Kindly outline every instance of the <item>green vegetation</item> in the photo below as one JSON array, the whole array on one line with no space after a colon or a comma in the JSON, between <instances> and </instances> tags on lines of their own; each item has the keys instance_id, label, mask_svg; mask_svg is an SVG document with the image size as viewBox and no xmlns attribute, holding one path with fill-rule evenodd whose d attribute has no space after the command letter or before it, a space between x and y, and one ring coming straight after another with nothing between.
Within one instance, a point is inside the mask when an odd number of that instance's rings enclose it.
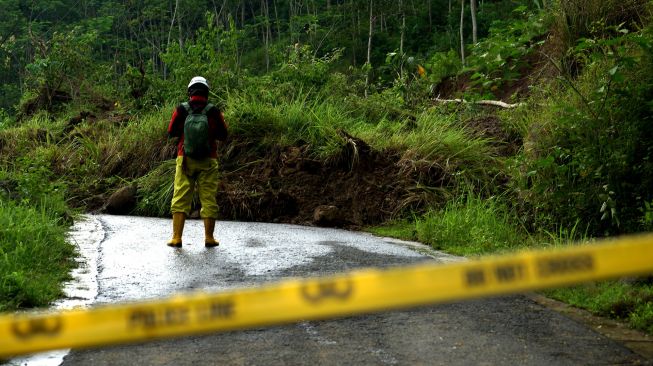
<instances>
[{"instance_id":1,"label":"green vegetation","mask_svg":"<svg viewBox=\"0 0 653 366\"><path fill-rule=\"evenodd\" d=\"M17 205L9 201L0 201L0 253L2 254L0 262L0 272L2 276L0 283L0 311L13 310L20 307L27 307L44 306L57 299L61 294L61 282L69 278L69 272L73 265L70 258L74 253L73 247L63 239L67 228L46 212L45 206L40 209Z\"/></svg>"},{"instance_id":2,"label":"green vegetation","mask_svg":"<svg viewBox=\"0 0 653 366\"><path fill-rule=\"evenodd\" d=\"M596 314L621 320L626 322L634 328L653 334L653 287L649 278L636 281L608 281L586 285L547 291L546 295L578 307L585 308Z\"/></svg>"},{"instance_id":3,"label":"green vegetation","mask_svg":"<svg viewBox=\"0 0 653 366\"><path fill-rule=\"evenodd\" d=\"M0 266L0 309L45 305L57 296L74 252L63 239L73 208L98 210L119 187L135 186L138 194L131 214L167 216L176 148L164 130L174 106L185 98L185 85L192 76L203 75L212 83L212 101L220 105L230 126L231 139L219 148L231 218L260 220L254 204L282 208L293 202L325 206L310 195L274 202L279 197L297 193L292 174L303 171L295 185L308 184L310 174L334 178L319 185L357 197L368 191L347 191L358 184L382 196L357 203L365 206L351 222L374 226L374 233L421 241L444 251L472 256L531 247L565 246L572 241L653 230L653 103L653 4L647 0L598 1L484 0L473 18L468 11L460 25L460 3L438 0L418 2L372 1L226 1L220 6L201 0L183 2L41 1L28 5L15 0L2 0L6 16L0 22L0 174L1 247L5 260ZM651 331L650 283L618 281L554 291L551 295L601 314L629 320L635 327ZM507 110L476 103L488 99L514 104ZM280 214L270 219L292 220Z\"/></svg>"},{"instance_id":4,"label":"green vegetation","mask_svg":"<svg viewBox=\"0 0 653 366\"><path fill-rule=\"evenodd\" d=\"M69 277L69 271L74 265L72 258L75 249L65 239L66 230L72 219L64 198L65 187L59 184L50 183L51 173L41 160L50 152L40 147L34 150L34 156L26 156L13 162L13 170L0 170L0 279L0 311L12 310L22 307L44 306L61 296L61 283Z\"/></svg>"},{"instance_id":5,"label":"green vegetation","mask_svg":"<svg viewBox=\"0 0 653 366\"><path fill-rule=\"evenodd\" d=\"M518 229L514 224L517 220L509 214L507 208L494 197L486 199L470 195L462 199L450 201L443 209L429 212L416 221L417 238L422 242L429 244L434 248L460 255L474 255L494 253L520 247L524 242Z\"/></svg>"},{"instance_id":6,"label":"green vegetation","mask_svg":"<svg viewBox=\"0 0 653 366\"><path fill-rule=\"evenodd\" d=\"M396 238L404 240L417 240L417 233L415 229L415 225L412 221L408 220L402 220L400 221L388 222L381 226L376 226L367 228L368 231L378 236Z\"/></svg>"}]
</instances>

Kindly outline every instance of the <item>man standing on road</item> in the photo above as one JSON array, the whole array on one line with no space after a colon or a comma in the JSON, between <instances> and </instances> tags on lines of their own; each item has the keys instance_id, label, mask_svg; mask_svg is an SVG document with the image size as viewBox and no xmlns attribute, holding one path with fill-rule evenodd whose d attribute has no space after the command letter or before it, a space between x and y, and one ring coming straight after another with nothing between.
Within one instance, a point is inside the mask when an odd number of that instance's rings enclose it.
<instances>
[{"instance_id":1,"label":"man standing on road","mask_svg":"<svg viewBox=\"0 0 653 366\"><path fill-rule=\"evenodd\" d=\"M193 78L188 85L188 91L189 101L181 104L174 110L168 129L168 137L179 137L174 184L174 192L171 204L171 210L173 218L173 237L166 245L177 248L182 246L182 236L185 220L190 213L193 194L196 184L199 195L201 207L200 215L204 222L206 247L214 247L220 244L213 236L218 210L216 198L218 182L217 140L224 141L227 137L227 126L222 112L212 104L208 103L209 85L205 78L198 76Z\"/></svg>"}]
</instances>

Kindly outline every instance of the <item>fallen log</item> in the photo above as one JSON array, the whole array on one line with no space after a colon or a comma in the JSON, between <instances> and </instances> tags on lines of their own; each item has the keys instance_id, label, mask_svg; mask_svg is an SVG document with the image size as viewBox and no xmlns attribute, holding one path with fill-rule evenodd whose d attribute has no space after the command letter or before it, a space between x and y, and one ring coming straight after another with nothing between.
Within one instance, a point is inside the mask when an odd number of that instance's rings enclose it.
<instances>
[{"instance_id":1,"label":"fallen log","mask_svg":"<svg viewBox=\"0 0 653 366\"><path fill-rule=\"evenodd\" d=\"M519 103L511 104L500 101L490 100L467 101L463 99L444 99L436 98L435 100L436 102L445 103L471 104L483 105L487 105L510 109L516 108L525 105L525 103Z\"/></svg>"}]
</instances>

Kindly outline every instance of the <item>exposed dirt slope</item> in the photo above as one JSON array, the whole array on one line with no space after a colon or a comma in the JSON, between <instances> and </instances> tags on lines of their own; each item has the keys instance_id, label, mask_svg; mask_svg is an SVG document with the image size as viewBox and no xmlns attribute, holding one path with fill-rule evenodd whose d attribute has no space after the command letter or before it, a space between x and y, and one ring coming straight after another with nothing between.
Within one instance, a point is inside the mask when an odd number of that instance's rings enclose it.
<instances>
[{"instance_id":1,"label":"exposed dirt slope","mask_svg":"<svg viewBox=\"0 0 653 366\"><path fill-rule=\"evenodd\" d=\"M311 154L309 146L276 147L262 152L258 143L241 141L237 137L219 148L221 180L217 198L220 209L221 219L229 220L271 222L344 227L356 227L380 224L401 213L422 210L436 202L442 203L446 197L438 198L436 192L451 185L454 178L434 162L415 160L407 153L374 150L364 141L349 135L345 131L341 132L347 143L340 154L327 161L316 160ZM107 200L106 194L87 192L89 196L85 201L87 210L96 210L103 206L108 213L127 214L136 206L138 196L135 186L129 185L118 190ZM492 138L497 144L497 151L508 156L515 148L515 144L505 132L497 118L487 116L469 121L469 129L480 136ZM191 217L199 217L199 207L197 203L192 211ZM174 159L174 151L170 150L170 155L166 159Z\"/></svg>"},{"instance_id":2,"label":"exposed dirt slope","mask_svg":"<svg viewBox=\"0 0 653 366\"><path fill-rule=\"evenodd\" d=\"M276 149L257 159L250 155L244 146L242 153L226 154L223 160L223 175L218 200L224 218L253 221L283 222L332 226L359 226L383 222L396 213L409 195L409 188L414 185L414 178L400 169L400 156L372 151L366 143L361 140L351 138L357 152L346 151L336 160L327 162L319 161L310 157L307 146Z\"/></svg>"}]
</instances>

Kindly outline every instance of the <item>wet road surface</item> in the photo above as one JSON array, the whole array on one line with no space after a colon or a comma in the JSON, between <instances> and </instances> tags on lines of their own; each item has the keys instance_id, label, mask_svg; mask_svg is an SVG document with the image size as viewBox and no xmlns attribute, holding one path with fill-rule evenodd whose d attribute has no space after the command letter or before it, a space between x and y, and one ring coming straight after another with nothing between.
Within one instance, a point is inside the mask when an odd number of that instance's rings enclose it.
<instances>
[{"instance_id":1,"label":"wet road surface","mask_svg":"<svg viewBox=\"0 0 653 366\"><path fill-rule=\"evenodd\" d=\"M628 349L557 313L541 306L523 296L513 296L323 321L302 322L292 325L169 340L140 344L71 352L64 360L64 365L260 365L279 364L302 365L312 364L441 365L593 365L636 364L643 361ZM410 264L431 260L446 262L456 259L434 251L428 256L409 244L341 230L258 223L218 222L215 236L222 242L219 248L206 249L203 244L203 228L200 220L187 220L183 249L171 249L164 244L170 235L170 220L113 216L94 216L102 225L105 235L98 248L96 304L168 296L174 293L201 290L220 290L251 285L293 277L320 276L362 267L383 267Z\"/></svg>"}]
</instances>

